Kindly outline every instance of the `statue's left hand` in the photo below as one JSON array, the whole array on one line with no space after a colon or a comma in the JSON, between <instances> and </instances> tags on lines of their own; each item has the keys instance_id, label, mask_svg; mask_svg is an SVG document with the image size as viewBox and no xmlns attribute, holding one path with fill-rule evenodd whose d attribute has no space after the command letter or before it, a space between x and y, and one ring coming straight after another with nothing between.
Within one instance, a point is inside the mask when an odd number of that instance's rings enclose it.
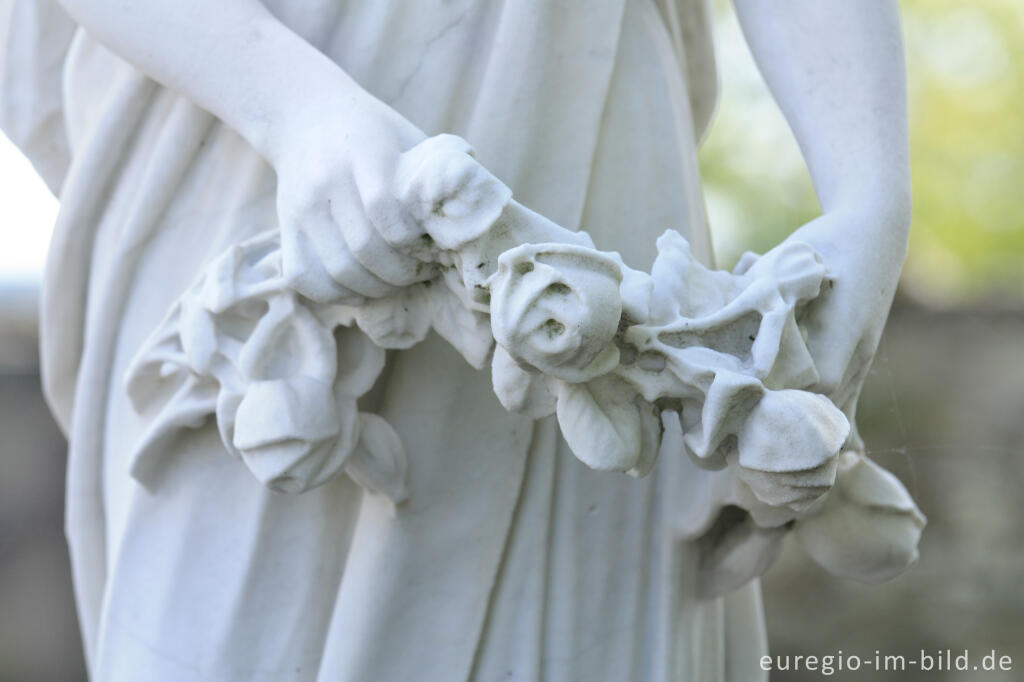
<instances>
[{"instance_id":1,"label":"statue's left hand","mask_svg":"<svg viewBox=\"0 0 1024 682\"><path fill-rule=\"evenodd\" d=\"M807 343L820 379L809 389L827 396L852 419L856 401L876 351L893 300L906 250L910 206L891 206L883 209L866 205L831 211L799 228L786 241L808 242L823 257L828 277L819 296L811 301L798 319L807 336Z\"/></svg>"},{"instance_id":2,"label":"statue's left hand","mask_svg":"<svg viewBox=\"0 0 1024 682\"><path fill-rule=\"evenodd\" d=\"M811 389L826 395L848 416L853 427L840 455L835 487L794 527L798 539L808 554L831 573L868 582L881 582L902 573L917 557L917 547L926 520L900 481L866 457L865 447L854 422L857 401L876 351L894 295L906 249L910 207L891 200L885 210L873 208L870 201L855 209L831 211L800 228L788 239L811 243L823 257L829 278L820 296L809 302L800 321L807 335L807 344L820 377Z\"/></svg>"}]
</instances>

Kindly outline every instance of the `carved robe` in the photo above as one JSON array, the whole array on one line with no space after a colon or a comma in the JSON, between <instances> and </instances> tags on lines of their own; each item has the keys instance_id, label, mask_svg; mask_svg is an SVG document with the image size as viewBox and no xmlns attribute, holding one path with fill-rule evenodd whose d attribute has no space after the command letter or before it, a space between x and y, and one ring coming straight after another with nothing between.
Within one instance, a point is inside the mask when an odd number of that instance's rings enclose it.
<instances>
[{"instance_id":1,"label":"carved robe","mask_svg":"<svg viewBox=\"0 0 1024 682\"><path fill-rule=\"evenodd\" d=\"M663 457L645 479L591 471L571 456L554 423L506 413L493 395L487 373L473 370L438 336L390 356L372 407L395 426L409 453L408 501L395 510L344 476L300 496L268 492L223 448L213 423L182 431L168 450L159 483L148 491L131 477L128 458L151 416L135 413L124 391L125 370L142 343L202 267L227 247L276 224L274 171L236 133L183 97L151 81L72 24L53 3L16 2L9 18L1 123L60 194L61 210L47 266L43 315L43 367L48 398L70 441L67 519L81 623L91 675L95 680L685 680L750 682L764 677L756 662L766 649L757 580L725 596L702 597L697 588L699 573L710 569L701 536L719 514L714 477L681 457ZM600 249L618 251L632 267L649 268L657 235L669 227L685 234L698 255L711 259L695 151L713 105L714 81L706 9L700 0L453 0L441 1L267 0L271 9L368 89L429 134L452 132L467 138L482 163L515 191L516 199L564 226L589 230Z\"/></svg>"}]
</instances>

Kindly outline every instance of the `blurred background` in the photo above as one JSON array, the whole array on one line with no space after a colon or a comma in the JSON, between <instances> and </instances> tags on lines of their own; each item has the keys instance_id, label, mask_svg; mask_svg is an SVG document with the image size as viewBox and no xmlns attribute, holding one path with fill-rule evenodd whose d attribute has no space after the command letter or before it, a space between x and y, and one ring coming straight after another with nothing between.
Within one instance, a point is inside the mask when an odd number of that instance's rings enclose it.
<instances>
[{"instance_id":1,"label":"blurred background","mask_svg":"<svg viewBox=\"0 0 1024 682\"><path fill-rule=\"evenodd\" d=\"M924 679L948 682L1024 680L1024 370L1024 30L1024 4L1017 0L905 0L901 3L907 49L915 212L909 257L894 308L860 406L859 422L872 457L901 477L930 519L921 544L921 560L903 576L883 586L865 586L829 577L791 543L763 581L769 636L773 655L902 654L968 649L976 659L992 651L1013 657L1013 672L838 673L834 679L879 681ZM20 154L0 136L0 682L64 682L84 679L62 528L65 445L39 394L34 324L40 269L57 204ZM730 268L743 250L765 251L819 211L793 137L760 80L728 3L717 1L717 45L722 92L716 120L701 155L719 265ZM777 672L771 679L798 682L823 678L818 672Z\"/></svg>"}]
</instances>

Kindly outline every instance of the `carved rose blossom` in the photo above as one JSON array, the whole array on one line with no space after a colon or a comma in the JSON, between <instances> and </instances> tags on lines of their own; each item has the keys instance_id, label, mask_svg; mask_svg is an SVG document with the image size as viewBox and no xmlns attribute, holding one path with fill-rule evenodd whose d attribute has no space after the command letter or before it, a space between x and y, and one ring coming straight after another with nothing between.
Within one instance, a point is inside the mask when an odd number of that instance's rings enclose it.
<instances>
[{"instance_id":1,"label":"carved rose blossom","mask_svg":"<svg viewBox=\"0 0 1024 682\"><path fill-rule=\"evenodd\" d=\"M619 265L615 260L595 250L567 244L528 244L507 251L500 257L497 271L491 281L491 323L496 341L514 357L545 374L573 383L579 383L607 373L618 365L619 351L612 342L623 311L619 288L622 277Z\"/></svg>"}]
</instances>

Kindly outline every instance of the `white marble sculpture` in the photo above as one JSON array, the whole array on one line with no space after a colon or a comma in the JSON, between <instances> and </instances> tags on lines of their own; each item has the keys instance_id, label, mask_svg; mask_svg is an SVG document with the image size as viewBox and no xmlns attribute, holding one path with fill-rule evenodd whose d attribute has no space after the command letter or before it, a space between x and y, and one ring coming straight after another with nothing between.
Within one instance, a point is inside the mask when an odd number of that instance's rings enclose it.
<instances>
[{"instance_id":1,"label":"white marble sculpture","mask_svg":"<svg viewBox=\"0 0 1024 682\"><path fill-rule=\"evenodd\" d=\"M711 269L695 151L715 98L707 10L702 0L356 2L19 0L0 5L5 43L0 121L61 196L62 206L46 274L42 330L45 389L69 440L68 529L89 672L96 680L758 680L765 646L757 578L772 562L787 530L830 572L869 581L887 580L913 561L924 519L898 480L869 461L851 420L893 294L906 246L909 206L903 75L898 18L893 2L736 0L748 40L806 155L824 213L764 256L747 255L732 273Z\"/></svg>"}]
</instances>

